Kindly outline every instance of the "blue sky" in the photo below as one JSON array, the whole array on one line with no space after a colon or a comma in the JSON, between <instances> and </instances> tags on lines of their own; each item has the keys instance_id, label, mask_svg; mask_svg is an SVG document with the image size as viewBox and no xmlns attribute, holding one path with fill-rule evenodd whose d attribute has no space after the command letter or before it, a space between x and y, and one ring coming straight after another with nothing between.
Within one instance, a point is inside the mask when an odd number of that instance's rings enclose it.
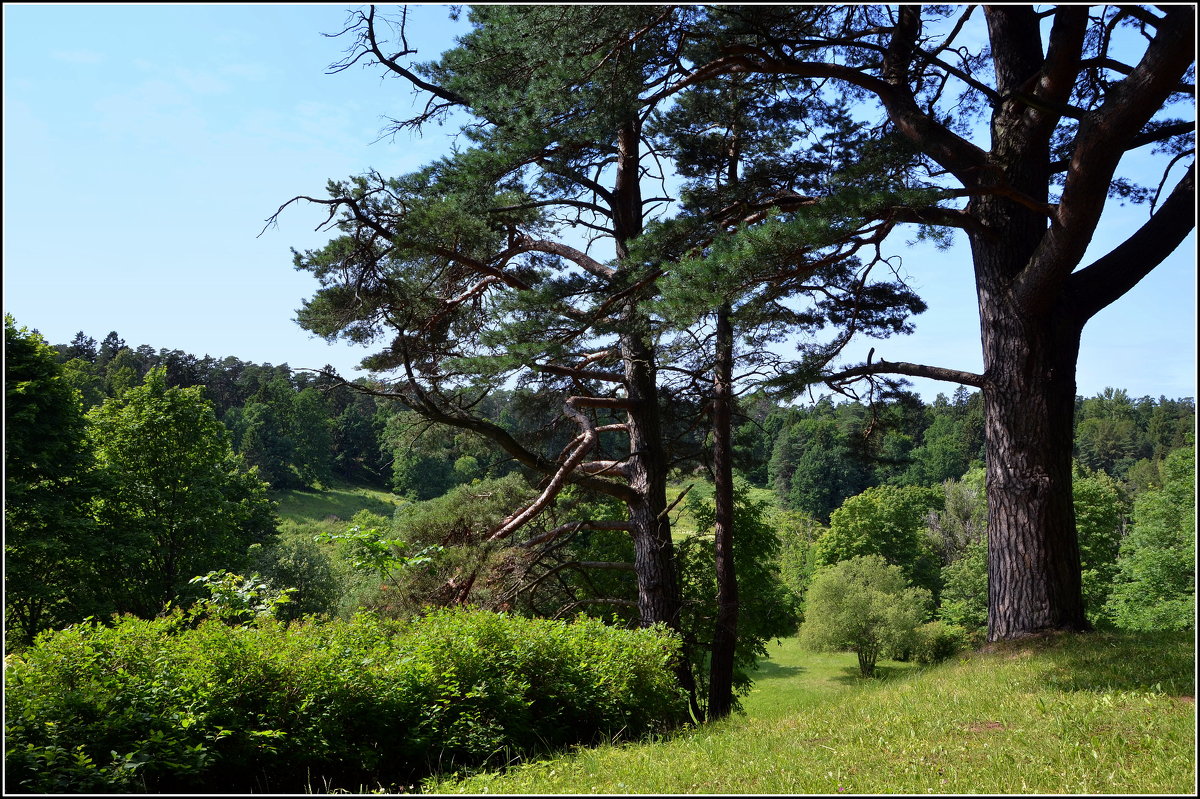
<instances>
[{"instance_id":1,"label":"blue sky","mask_svg":"<svg viewBox=\"0 0 1200 799\"><path fill-rule=\"evenodd\" d=\"M325 182L375 168L386 175L407 172L445 152L452 129L433 127L421 137L378 138L386 116L402 117L412 108L413 94L404 84L358 66L336 75L324 74L350 42L320 35L340 30L347 14L343 5L4 5L3 225L4 310L54 343L68 342L79 329L98 340L114 329L130 344L310 368L331 364L350 377L366 349L314 339L292 321L301 302L315 290L315 280L292 269L290 248L319 247L329 236L313 230L325 217L319 208L295 206L260 237L265 219L295 194L323 197ZM1085 328L1079 366L1079 393L1089 397L1108 386L1126 388L1132 396L1196 396L1196 259L1194 234L1176 254ZM858 359L874 344L878 356L975 371L982 368L970 259L963 245L946 254L920 248L901 252L905 271L930 305L911 338L863 342ZM451 43L456 28L442 6L413 6L409 41L430 61ZM1146 208L1113 206L1107 213L1091 255L1102 253L1145 220ZM954 386L914 380L927 399Z\"/></svg>"}]
</instances>

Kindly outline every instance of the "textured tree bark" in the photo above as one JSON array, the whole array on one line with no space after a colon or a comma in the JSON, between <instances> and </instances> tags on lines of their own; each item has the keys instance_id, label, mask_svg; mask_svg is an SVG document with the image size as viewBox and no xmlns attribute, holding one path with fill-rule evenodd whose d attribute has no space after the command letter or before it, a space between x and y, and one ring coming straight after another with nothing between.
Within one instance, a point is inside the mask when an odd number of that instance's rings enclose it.
<instances>
[{"instance_id":1,"label":"textured tree bark","mask_svg":"<svg viewBox=\"0 0 1200 799\"><path fill-rule=\"evenodd\" d=\"M628 504L633 539L638 587L638 606L643 626L662 621L675 630L679 630L681 602L665 494L667 469L661 437L655 353L646 344L644 333L645 321L633 302L628 302L621 312L622 332L619 338L619 350L624 372L624 383L631 406L626 414L630 453L626 471L635 496ZM642 232L642 208L640 184L638 180L640 133L637 121L629 121L617 132L618 156L612 203L615 242L618 259L628 256L627 243Z\"/></svg>"},{"instance_id":2,"label":"textured tree bark","mask_svg":"<svg viewBox=\"0 0 1200 799\"><path fill-rule=\"evenodd\" d=\"M1062 283L1047 277L1033 297L1019 290L1040 257L1048 273L1069 274L1064 253L1042 251L1042 243L1060 229L1047 210L1050 163L1048 141L1053 119L1012 100L996 105L991 122L991 163L996 182L1017 193L1017 197L979 196L968 207L984 227L972 237L983 349L988 511L989 640L1010 639L1050 629L1086 630L1072 492L1071 463L1076 364L1082 323L1061 310ZM1036 15L1026 7L985 8L993 50L997 90L1006 95L1042 76L1042 89L1048 88L1050 68L1043 56ZM1077 59L1085 18L1076 13L1056 18L1056 40Z\"/></svg>"},{"instance_id":3,"label":"textured tree bark","mask_svg":"<svg viewBox=\"0 0 1200 799\"><path fill-rule=\"evenodd\" d=\"M625 369L627 391L633 406L626 412L630 454L626 473L636 498L627 503L635 553L634 560L638 594L637 603L641 625L646 626L662 622L675 632L680 632L682 602L666 500L667 465L661 439L656 379L653 355L637 335L625 332L619 339ZM682 658L674 665L677 679L690 698L692 707L696 708L696 687L691 668L686 659Z\"/></svg>"},{"instance_id":4,"label":"textured tree bark","mask_svg":"<svg viewBox=\"0 0 1200 799\"><path fill-rule=\"evenodd\" d=\"M715 566L717 586L717 612L711 652L707 720L722 718L732 712L734 658L737 639L738 615L738 589L733 555L734 531L731 418L733 397L732 390L733 334L727 305L717 312L714 377L713 422L713 461L715 484Z\"/></svg>"},{"instance_id":5,"label":"textured tree bark","mask_svg":"<svg viewBox=\"0 0 1200 799\"><path fill-rule=\"evenodd\" d=\"M1061 302L1044 309L1032 309L1015 299L1011 280L1028 256L1010 243L1022 239L1001 237L976 248L975 257L985 372L983 391L985 401L989 555L988 560L989 589L988 637L990 641L1015 638L1049 629L1090 630L1084 611L1072 490L1071 464L1076 364L1082 326Z\"/></svg>"},{"instance_id":6,"label":"textured tree bark","mask_svg":"<svg viewBox=\"0 0 1200 799\"><path fill-rule=\"evenodd\" d=\"M1047 629L1090 630L1084 611L1072 490L1071 458L1075 384L1074 357L1078 347L1078 333L1065 342L1071 331L1053 331L1053 324L1041 323L1042 330L1019 337L993 327L984 335L985 350L993 355L984 394L986 412L989 564L988 640L1009 639Z\"/></svg>"},{"instance_id":7,"label":"textured tree bark","mask_svg":"<svg viewBox=\"0 0 1200 799\"><path fill-rule=\"evenodd\" d=\"M642 626L663 623L676 632L680 632L682 600L666 500L667 463L662 440L655 354L646 342L644 319L633 300L622 311L623 330L619 337L619 350L624 372L627 397L631 404L626 419L630 453L626 469L629 484L635 495L627 504L635 553L634 561L638 593L637 605ZM642 232L642 198L639 179L640 124L634 119L618 130L618 156L612 203L616 252L619 259L628 257L628 242ZM696 687L688 661L681 658L676 667L677 678L695 706Z\"/></svg>"},{"instance_id":8,"label":"textured tree bark","mask_svg":"<svg viewBox=\"0 0 1200 799\"><path fill-rule=\"evenodd\" d=\"M628 504L635 548L635 566L638 577L638 605L644 626L662 621L674 629L679 629L680 600L669 521L666 512L666 470L658 417L657 398L652 356L636 336L624 333L621 343L629 396L634 405L627 413L630 456L627 467L631 487L637 497Z\"/></svg>"}]
</instances>

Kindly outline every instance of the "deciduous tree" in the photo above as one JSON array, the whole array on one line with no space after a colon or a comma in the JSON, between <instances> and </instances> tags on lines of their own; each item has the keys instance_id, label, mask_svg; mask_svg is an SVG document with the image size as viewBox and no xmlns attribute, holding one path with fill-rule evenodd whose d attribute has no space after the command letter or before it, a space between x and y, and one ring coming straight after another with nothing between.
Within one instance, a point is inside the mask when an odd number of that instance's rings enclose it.
<instances>
[{"instance_id":1,"label":"deciduous tree","mask_svg":"<svg viewBox=\"0 0 1200 799\"><path fill-rule=\"evenodd\" d=\"M241 568L251 544L268 542L275 531L274 505L265 495L266 485L233 453L225 430L198 388L167 388L165 370L159 366L149 372L144 383L90 411L91 434L100 467L110 487L97 499L95 513L104 535L113 537L115 545L105 567L110 595L117 610L152 616L182 592L190 579L216 569Z\"/></svg>"},{"instance_id":2,"label":"deciduous tree","mask_svg":"<svg viewBox=\"0 0 1200 799\"><path fill-rule=\"evenodd\" d=\"M27 643L41 630L78 621L96 609L90 576L93 565L107 555L89 514L89 503L97 487L92 474L94 455L87 439L86 422L78 392L70 385L53 352L39 334L17 326L12 316L5 314L5 543L4 576L6 642L10 646Z\"/></svg>"},{"instance_id":3,"label":"deciduous tree","mask_svg":"<svg viewBox=\"0 0 1200 799\"><path fill-rule=\"evenodd\" d=\"M1163 483L1161 488L1144 492L1135 502L1132 529L1121 544L1116 577L1105 610L1119 627L1137 630L1170 629L1194 629L1196 608L1195 559L1195 447L1184 447L1170 454L1163 464Z\"/></svg>"},{"instance_id":4,"label":"deciduous tree","mask_svg":"<svg viewBox=\"0 0 1200 799\"><path fill-rule=\"evenodd\" d=\"M859 556L878 555L901 570L908 581L936 593L940 586L937 558L925 533L926 521L928 514L943 507L944 498L941 488L878 486L848 499L830 516L830 528L816 541L814 554L818 563L832 564Z\"/></svg>"},{"instance_id":5,"label":"deciduous tree","mask_svg":"<svg viewBox=\"0 0 1200 799\"><path fill-rule=\"evenodd\" d=\"M889 564L879 555L865 555L842 561L817 572L807 593L804 609L805 620L800 629L800 640L805 647L820 651L852 651L857 654L861 676L872 677L879 656L885 652L903 650L911 645L917 627L925 621L931 601L928 590L909 587L898 567Z\"/></svg>"}]
</instances>

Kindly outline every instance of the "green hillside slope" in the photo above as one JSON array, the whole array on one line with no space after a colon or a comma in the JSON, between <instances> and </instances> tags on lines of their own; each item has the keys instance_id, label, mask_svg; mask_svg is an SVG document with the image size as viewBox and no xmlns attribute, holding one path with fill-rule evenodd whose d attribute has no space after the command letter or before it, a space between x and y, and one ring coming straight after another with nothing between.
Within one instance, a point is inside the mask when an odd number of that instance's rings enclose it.
<instances>
[{"instance_id":1,"label":"green hillside slope","mask_svg":"<svg viewBox=\"0 0 1200 799\"><path fill-rule=\"evenodd\" d=\"M819 794L932 793L1193 793L1195 786L1194 646L1190 636L1098 633L1084 636L1059 636L1000 647L927 670L887 662L882 680L860 681L852 655L817 655L800 650L793 640L775 648L746 704L747 715L655 743L606 746L511 769L507 774L486 774L424 786L427 791L476 793Z\"/></svg>"}]
</instances>

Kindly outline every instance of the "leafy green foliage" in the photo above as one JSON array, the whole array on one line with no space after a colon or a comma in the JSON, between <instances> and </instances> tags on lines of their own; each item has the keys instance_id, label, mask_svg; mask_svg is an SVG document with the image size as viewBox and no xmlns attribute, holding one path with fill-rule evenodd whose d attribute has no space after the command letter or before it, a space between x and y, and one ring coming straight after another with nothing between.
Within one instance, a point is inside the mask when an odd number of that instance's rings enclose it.
<instances>
[{"instance_id":1,"label":"leafy green foliage","mask_svg":"<svg viewBox=\"0 0 1200 799\"><path fill-rule=\"evenodd\" d=\"M483 439L471 433L442 426L431 425L413 412L400 409L387 409L381 447L390 455L392 474L392 488L395 493L416 500L436 499L455 487L479 479L501 477L513 471L515 463ZM519 410L508 406L518 403L512 392L498 391L484 401L483 411L510 430L537 426L546 421L536 408L525 407Z\"/></svg>"},{"instance_id":2,"label":"leafy green foliage","mask_svg":"<svg viewBox=\"0 0 1200 799\"><path fill-rule=\"evenodd\" d=\"M291 603L291 595L297 590L293 588L275 589L256 572L247 577L224 570L214 570L205 575L194 577L188 582L207 591L209 596L196 601L188 610L188 615L193 618L214 618L233 624L244 624L262 617L277 617L281 608Z\"/></svg>"},{"instance_id":3,"label":"leafy green foliage","mask_svg":"<svg viewBox=\"0 0 1200 799\"><path fill-rule=\"evenodd\" d=\"M396 580L405 569L426 566L432 563L435 556L445 549L439 545L430 545L413 552L408 544L400 538L390 537L379 528L366 528L354 524L347 531L340 533L326 533L317 537L318 541L334 543L343 545L351 558L351 564L354 569L370 573L384 580Z\"/></svg>"},{"instance_id":4,"label":"leafy green foliage","mask_svg":"<svg viewBox=\"0 0 1200 799\"><path fill-rule=\"evenodd\" d=\"M936 402L931 409L932 420L923 433L921 445L910 452L911 463L901 480L902 484L931 485L940 484L947 480L960 478L972 465L981 465L984 444L982 394L977 392L968 398L963 391L955 395L956 402L951 406L939 408Z\"/></svg>"},{"instance_id":5,"label":"leafy green foliage","mask_svg":"<svg viewBox=\"0 0 1200 799\"><path fill-rule=\"evenodd\" d=\"M852 651L857 653L861 676L872 677L878 657L885 652L903 652L913 649L917 627L927 618L932 597L926 589L909 587L900 569L877 555L866 555L839 562L816 573L805 599L805 620L800 629L801 644L816 651Z\"/></svg>"},{"instance_id":6,"label":"leafy green foliage","mask_svg":"<svg viewBox=\"0 0 1200 799\"><path fill-rule=\"evenodd\" d=\"M943 584L939 617L949 623L973 632L981 632L986 629L988 596L987 571L987 543L986 539L968 544L957 559L942 569Z\"/></svg>"},{"instance_id":7,"label":"leafy green foliage","mask_svg":"<svg viewBox=\"0 0 1200 799\"><path fill-rule=\"evenodd\" d=\"M1118 553L1129 508L1116 481L1106 473L1078 470L1073 481L1073 499L1081 561L1084 599L1089 620L1094 624L1103 621L1103 608L1116 573Z\"/></svg>"},{"instance_id":8,"label":"leafy green foliage","mask_svg":"<svg viewBox=\"0 0 1200 799\"><path fill-rule=\"evenodd\" d=\"M151 616L184 590L190 577L216 569L237 567L246 560L249 545L270 540L277 522L263 483L234 455L225 430L198 388L168 388L161 367L148 373L145 383L89 412L92 439L109 488L95 503L96 518L116 538L116 548L108 564L108 589L117 610Z\"/></svg>"},{"instance_id":9,"label":"leafy green foliage","mask_svg":"<svg viewBox=\"0 0 1200 799\"><path fill-rule=\"evenodd\" d=\"M927 517L930 541L937 551L943 565L948 565L959 560L970 545L986 540L987 502L985 483L985 471L981 468L975 468L966 473L960 480L949 479L941 486L944 499L942 508L931 511Z\"/></svg>"},{"instance_id":10,"label":"leafy green foliage","mask_svg":"<svg viewBox=\"0 0 1200 799\"><path fill-rule=\"evenodd\" d=\"M407 785L433 771L469 768L615 735L636 736L669 727L682 713L684 699L674 685L671 667L678 644L658 629L624 631L585 619L571 624L456 610L437 612L405 624L362 615L351 621L284 625L267 617L232 627L217 619L187 625L183 611L148 622L125 616L110 627L87 623L44 635L22 656L6 660L6 768L8 785L23 791L253 792Z\"/></svg>"},{"instance_id":11,"label":"leafy green foliage","mask_svg":"<svg viewBox=\"0 0 1200 799\"><path fill-rule=\"evenodd\" d=\"M271 585L288 586L291 591L289 602L277 611L277 618L291 620L314 614L336 614L345 588L328 549L313 541L313 536L293 531L281 532L275 540L264 545L251 545L250 550L250 566L262 574Z\"/></svg>"},{"instance_id":12,"label":"leafy green foliage","mask_svg":"<svg viewBox=\"0 0 1200 799\"><path fill-rule=\"evenodd\" d=\"M1156 472L1163 459L1172 451L1186 445L1195 428L1195 407L1193 399L1172 400L1162 397L1155 400L1149 397L1131 398L1125 390L1108 387L1096 396L1077 400L1074 455L1079 463L1094 471L1101 471L1126 484L1136 492L1158 484Z\"/></svg>"},{"instance_id":13,"label":"leafy green foliage","mask_svg":"<svg viewBox=\"0 0 1200 799\"><path fill-rule=\"evenodd\" d=\"M901 569L907 580L932 592L941 590L937 559L924 532L929 512L942 508L944 496L941 488L877 486L847 500L831 515L829 528L816 542L814 555L818 563L831 564L864 555L877 555Z\"/></svg>"},{"instance_id":14,"label":"leafy green foliage","mask_svg":"<svg viewBox=\"0 0 1200 799\"><path fill-rule=\"evenodd\" d=\"M1106 607L1107 613L1119 627L1135 630L1194 630L1195 617L1195 450L1191 446L1172 452L1163 463L1163 487L1142 494L1134 503L1132 530L1121 543L1116 576Z\"/></svg>"},{"instance_id":15,"label":"leafy green foliage","mask_svg":"<svg viewBox=\"0 0 1200 799\"><path fill-rule=\"evenodd\" d=\"M923 665L934 665L945 661L967 647L971 640L968 631L958 626L935 619L917 628L911 654L914 660Z\"/></svg>"},{"instance_id":16,"label":"leafy green foliage","mask_svg":"<svg viewBox=\"0 0 1200 799\"><path fill-rule=\"evenodd\" d=\"M869 485L869 473L862 461L853 451L841 426L832 417L805 419L789 427L776 441L769 470L776 489L784 500L787 507L807 513L819 519L826 519L847 497L857 495Z\"/></svg>"},{"instance_id":17,"label":"leafy green foliage","mask_svg":"<svg viewBox=\"0 0 1200 799\"><path fill-rule=\"evenodd\" d=\"M780 577L798 601L804 596L814 574L820 566L816 560L814 548L816 541L824 530L814 519L802 513L777 509L771 516L771 524L780 542Z\"/></svg>"},{"instance_id":18,"label":"leafy green foliage","mask_svg":"<svg viewBox=\"0 0 1200 799\"><path fill-rule=\"evenodd\" d=\"M331 476L333 453L332 431L334 423L323 397L315 387L309 386L297 391L286 377L280 375L269 381L234 416L232 425L238 449L249 465L258 467L259 473L273 488L309 487L328 482Z\"/></svg>"},{"instance_id":19,"label":"leafy green foliage","mask_svg":"<svg viewBox=\"0 0 1200 799\"><path fill-rule=\"evenodd\" d=\"M75 621L97 610L92 581L93 565L104 557L102 542L91 519L88 505L97 487L91 473L94 455L86 434L86 423L78 394L55 361L53 352L39 334L17 327L13 317L5 315L5 619L6 645L10 647L30 641L39 630Z\"/></svg>"}]
</instances>

